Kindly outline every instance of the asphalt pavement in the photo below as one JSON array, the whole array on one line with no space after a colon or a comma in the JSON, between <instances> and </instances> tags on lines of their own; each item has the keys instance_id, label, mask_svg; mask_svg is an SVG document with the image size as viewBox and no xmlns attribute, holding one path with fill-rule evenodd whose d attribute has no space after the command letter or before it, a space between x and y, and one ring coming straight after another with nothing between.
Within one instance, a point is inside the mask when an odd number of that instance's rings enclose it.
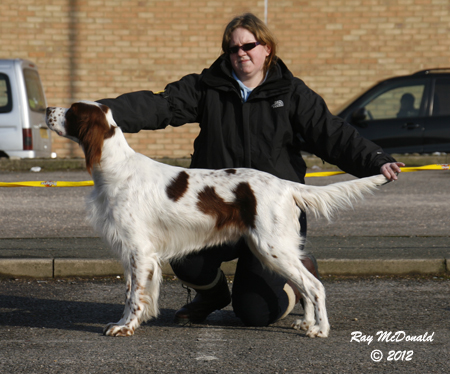
<instances>
[{"instance_id":1,"label":"asphalt pavement","mask_svg":"<svg viewBox=\"0 0 450 374\"><path fill-rule=\"evenodd\" d=\"M124 307L125 286L120 266L100 239L84 221L84 198L93 187L61 188L0 188L0 359L0 373L276 373L448 373L450 352L450 278L449 274L450 244L448 228L450 171L404 173L397 182L388 184L349 211L339 213L331 224L323 219L309 218L307 249L317 257L327 295L327 311L332 326L328 339L310 339L289 326L304 313L299 303L289 316L268 327L246 327L235 317L231 305L210 315L205 323L182 326L173 323L173 314L186 300L187 295L165 264L160 301L161 313L157 319L143 324L131 338L112 338L101 335L105 324L119 319ZM77 181L90 179L85 171L27 172L0 172L0 181L56 180ZM309 184L327 184L352 178L345 176L307 179ZM226 263L224 267L232 289L234 263Z\"/></svg>"},{"instance_id":2,"label":"asphalt pavement","mask_svg":"<svg viewBox=\"0 0 450 374\"><path fill-rule=\"evenodd\" d=\"M304 313L299 304L285 319L266 327L246 327L235 317L231 305L210 315L205 323L178 327L173 321L174 312L186 302L186 293L178 282L168 279L163 282L160 300L161 314L157 319L147 322L137 329L133 337L115 338L103 336L102 329L109 322L117 322L123 310L125 287L123 279L109 278L96 279L0 280L0 372L9 374L50 373L78 374L107 373L224 373L252 374L299 373L396 373L414 374L433 373L447 374L449 370L450 344L450 280L439 277L429 279L405 278L354 278L326 277L323 282L327 292L327 308L331 329L329 338L306 338L305 332L292 329L290 325Z\"/></svg>"}]
</instances>

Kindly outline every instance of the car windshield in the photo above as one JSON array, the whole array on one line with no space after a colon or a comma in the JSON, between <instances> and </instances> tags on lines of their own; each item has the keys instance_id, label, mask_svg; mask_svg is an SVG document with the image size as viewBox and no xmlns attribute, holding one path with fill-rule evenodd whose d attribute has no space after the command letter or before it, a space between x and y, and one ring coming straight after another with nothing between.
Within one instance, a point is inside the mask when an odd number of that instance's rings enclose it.
<instances>
[{"instance_id":1,"label":"car windshield","mask_svg":"<svg viewBox=\"0 0 450 374\"><path fill-rule=\"evenodd\" d=\"M24 69L24 75L26 88L27 92L28 101L31 111L44 112L46 107L44 94L40 80L37 71L29 69Z\"/></svg>"}]
</instances>

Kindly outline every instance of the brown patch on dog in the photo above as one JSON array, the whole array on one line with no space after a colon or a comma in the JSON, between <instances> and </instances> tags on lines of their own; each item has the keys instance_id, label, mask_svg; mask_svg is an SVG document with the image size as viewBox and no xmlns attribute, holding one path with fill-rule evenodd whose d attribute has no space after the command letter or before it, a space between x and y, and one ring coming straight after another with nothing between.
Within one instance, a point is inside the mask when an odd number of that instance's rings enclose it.
<instances>
[{"instance_id":1,"label":"brown patch on dog","mask_svg":"<svg viewBox=\"0 0 450 374\"><path fill-rule=\"evenodd\" d=\"M188 186L188 182L189 176L185 171L181 171L176 178L172 179L172 182L166 188L166 193L169 198L170 199L176 202L177 201L182 197L187 190Z\"/></svg>"},{"instance_id":2,"label":"brown patch on dog","mask_svg":"<svg viewBox=\"0 0 450 374\"><path fill-rule=\"evenodd\" d=\"M68 135L78 139L79 143L82 147L85 154L86 164L86 168L90 174L94 164L99 164L101 157L103 144L104 140L113 136L115 132L115 127L111 127L107 121L105 114L110 109L104 105L98 106L83 103L74 103L65 115L65 128Z\"/></svg>"},{"instance_id":3,"label":"brown patch on dog","mask_svg":"<svg viewBox=\"0 0 450 374\"><path fill-rule=\"evenodd\" d=\"M249 183L242 182L238 185L234 191L236 198L236 202L240 208L240 214L245 226L255 228L255 222L257 202L253 191Z\"/></svg>"},{"instance_id":4,"label":"brown patch on dog","mask_svg":"<svg viewBox=\"0 0 450 374\"><path fill-rule=\"evenodd\" d=\"M236 170L234 169L227 169L223 171L227 172L225 173L232 174L236 174Z\"/></svg>"},{"instance_id":5,"label":"brown patch on dog","mask_svg":"<svg viewBox=\"0 0 450 374\"><path fill-rule=\"evenodd\" d=\"M219 230L227 226L236 226L242 229L255 227L256 205L256 199L252 190L249 184L242 182L233 191L236 197L235 201L228 203L223 200L215 191L214 187L206 186L203 190L198 193L198 199L197 206L202 213L210 215L216 218L216 228Z\"/></svg>"}]
</instances>

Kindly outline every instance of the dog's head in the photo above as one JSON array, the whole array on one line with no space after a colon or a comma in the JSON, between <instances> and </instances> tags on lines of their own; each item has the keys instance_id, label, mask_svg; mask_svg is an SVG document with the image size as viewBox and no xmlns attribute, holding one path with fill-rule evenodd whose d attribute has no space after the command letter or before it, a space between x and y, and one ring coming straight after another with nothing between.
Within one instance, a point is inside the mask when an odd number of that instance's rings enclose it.
<instances>
[{"instance_id":1,"label":"dog's head","mask_svg":"<svg viewBox=\"0 0 450 374\"><path fill-rule=\"evenodd\" d=\"M82 101L72 104L70 109L54 107L48 107L46 111L46 122L49 128L54 131L59 135L79 143L85 154L87 170L91 173L93 165L100 162L104 140L113 136L117 126L113 119L110 109L105 105L93 102Z\"/></svg>"}]
</instances>

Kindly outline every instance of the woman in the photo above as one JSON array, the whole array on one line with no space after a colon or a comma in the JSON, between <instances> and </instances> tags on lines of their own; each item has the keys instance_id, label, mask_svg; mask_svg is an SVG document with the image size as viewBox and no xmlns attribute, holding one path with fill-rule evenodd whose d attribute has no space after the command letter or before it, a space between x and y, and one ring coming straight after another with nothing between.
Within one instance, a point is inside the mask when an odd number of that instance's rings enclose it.
<instances>
[{"instance_id":1,"label":"woman","mask_svg":"<svg viewBox=\"0 0 450 374\"><path fill-rule=\"evenodd\" d=\"M169 125L180 126L186 123L199 122L201 130L195 141L191 167L200 168L214 168L249 167L268 172L281 178L304 183L306 166L300 154L298 139L303 138L310 152L356 176L361 177L382 173L390 180L395 180L402 166L373 143L362 138L350 125L330 114L323 99L293 75L276 55L276 41L267 26L253 14L244 14L233 19L225 28L222 44L223 53L211 66L200 74L190 74L168 85L161 94L144 91L126 94L114 99L99 100L110 107L115 120L124 132L137 132L143 129L160 129ZM228 305L232 299L234 312L246 325L264 326L274 322L288 314L300 297L297 291L284 279L264 269L248 248L242 239L237 244L205 249L171 265L182 282L197 291L197 297L174 314L177 323L202 322L211 313ZM231 298L225 276L220 269L220 263L238 258ZM318 276L316 261L312 256L303 263L314 275ZM300 219L302 235L306 236L306 218L303 213Z\"/></svg>"}]
</instances>

